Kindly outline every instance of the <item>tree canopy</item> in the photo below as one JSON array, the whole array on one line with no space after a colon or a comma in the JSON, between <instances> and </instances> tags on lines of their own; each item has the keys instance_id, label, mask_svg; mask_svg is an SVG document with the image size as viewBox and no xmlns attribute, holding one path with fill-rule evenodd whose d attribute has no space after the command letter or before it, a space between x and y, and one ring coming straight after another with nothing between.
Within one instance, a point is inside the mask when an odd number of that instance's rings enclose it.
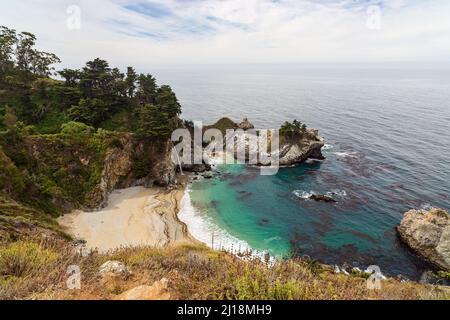
<instances>
[{"instance_id":1,"label":"tree canopy","mask_svg":"<svg viewBox=\"0 0 450 320\"><path fill-rule=\"evenodd\" d=\"M301 122L297 120L292 121L294 122L290 122L286 121L281 127L280 131L280 135L284 137L289 139L293 139L301 137L307 132L307 126Z\"/></svg>"},{"instance_id":2,"label":"tree canopy","mask_svg":"<svg viewBox=\"0 0 450 320\"><path fill-rule=\"evenodd\" d=\"M174 92L169 85L158 86L155 78L149 74L139 74L130 65L124 74L117 68L111 67L107 61L99 58L89 61L81 69L64 69L55 73L54 64L61 62L55 54L40 51L35 48L36 38L33 34L25 32L19 33L6 27L0 27L0 129L7 129L5 123L10 123L12 113L26 125L34 125L37 133L58 133L63 123L72 121L79 122L91 127L111 130L136 132L143 137L167 137L180 122L181 106ZM51 78L58 75L59 79Z\"/></svg>"}]
</instances>

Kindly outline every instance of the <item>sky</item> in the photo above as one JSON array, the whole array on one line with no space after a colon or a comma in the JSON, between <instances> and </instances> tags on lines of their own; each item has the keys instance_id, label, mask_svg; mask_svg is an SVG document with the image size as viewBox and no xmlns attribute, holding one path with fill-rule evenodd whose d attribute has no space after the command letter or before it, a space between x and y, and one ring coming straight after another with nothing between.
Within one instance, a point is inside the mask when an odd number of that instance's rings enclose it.
<instances>
[{"instance_id":1,"label":"sky","mask_svg":"<svg viewBox=\"0 0 450 320\"><path fill-rule=\"evenodd\" d=\"M67 67L80 67L87 61L97 57L101 57L122 68L131 65L141 68L176 65L334 63L427 62L450 62L450 0L324 0L320 1L304 0L94 0L0 0L0 24L21 31L29 31L38 36L38 48L56 53Z\"/></svg>"}]
</instances>

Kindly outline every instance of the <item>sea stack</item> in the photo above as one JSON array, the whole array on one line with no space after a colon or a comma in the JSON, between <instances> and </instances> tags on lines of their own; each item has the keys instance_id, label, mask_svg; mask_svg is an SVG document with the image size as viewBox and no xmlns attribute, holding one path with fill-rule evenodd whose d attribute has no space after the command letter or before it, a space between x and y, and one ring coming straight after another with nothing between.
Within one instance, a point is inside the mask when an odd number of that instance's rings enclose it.
<instances>
[{"instance_id":1,"label":"sea stack","mask_svg":"<svg viewBox=\"0 0 450 320\"><path fill-rule=\"evenodd\" d=\"M253 124L247 119L249 118L244 118L242 122L239 124L239 128L242 129L246 131L246 130L250 130L255 128Z\"/></svg>"},{"instance_id":2,"label":"sea stack","mask_svg":"<svg viewBox=\"0 0 450 320\"><path fill-rule=\"evenodd\" d=\"M325 159L322 153L322 149L325 144L325 140L319 136L319 131L316 129L307 129L304 133L290 139L285 139L284 137L280 137L280 160L279 164L282 166L288 166L302 163L309 159L321 160Z\"/></svg>"}]
</instances>

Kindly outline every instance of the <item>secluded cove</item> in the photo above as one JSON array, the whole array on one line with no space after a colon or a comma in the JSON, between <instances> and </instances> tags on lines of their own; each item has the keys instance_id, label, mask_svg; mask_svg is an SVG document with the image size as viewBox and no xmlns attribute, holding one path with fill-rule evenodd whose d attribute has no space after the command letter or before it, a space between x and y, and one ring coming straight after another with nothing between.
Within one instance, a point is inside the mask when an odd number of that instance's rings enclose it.
<instances>
[{"instance_id":1,"label":"secluded cove","mask_svg":"<svg viewBox=\"0 0 450 320\"><path fill-rule=\"evenodd\" d=\"M298 65L286 67L221 68L175 70L161 68L157 73L160 78L172 84L183 103L183 114L186 118L211 123L224 116L237 120L247 117L258 128L277 128L286 120L297 119L319 130L328 145L323 148L326 161L306 163L294 168L283 169L274 177L263 177L250 168L230 169L214 179L194 181L190 189L191 200L199 218L205 218L231 236L249 244L256 249L270 250L277 255L296 247L299 252L331 264L379 265L385 274L394 275L403 274L418 280L425 268L419 259L398 240L395 229L407 211L432 206L450 210L450 156L448 142L450 83L447 69L401 68L389 67L381 68L361 67L349 68L339 65L320 67ZM336 193L337 204L318 203L303 198L313 192L320 194Z\"/></svg>"},{"instance_id":2,"label":"secluded cove","mask_svg":"<svg viewBox=\"0 0 450 320\"><path fill-rule=\"evenodd\" d=\"M326 263L364 268L374 264L379 265L384 273L393 276L401 274L417 280L427 267L398 240L394 227L399 223L401 215L390 217L380 217L374 214L376 205L388 205L396 197L391 194L391 200L378 198L381 194L374 195L369 188L361 188L356 178L351 181L345 181L330 172L330 168L342 166L340 159L344 156L339 152L329 153L326 161L306 163L292 168L282 168L276 176L261 176L256 168L237 165L216 167L217 175L212 179L200 178L192 183L184 199L180 216L195 237L208 245L232 251L244 251L250 249L258 253L266 253L279 258L293 255L308 256ZM335 203L317 202L309 199L310 194L327 194L335 199ZM374 201L371 205L369 197Z\"/></svg>"},{"instance_id":3,"label":"secluded cove","mask_svg":"<svg viewBox=\"0 0 450 320\"><path fill-rule=\"evenodd\" d=\"M86 241L86 247L90 250L97 249L101 252L106 252L123 247L141 246L160 247L177 243L194 241L187 230L185 225L178 220L177 216L180 206L180 202L183 195L183 189L168 191L158 188L135 187L116 191L110 195L107 207L94 212L77 211L62 217L57 221L66 228L68 232L77 238Z\"/></svg>"}]
</instances>

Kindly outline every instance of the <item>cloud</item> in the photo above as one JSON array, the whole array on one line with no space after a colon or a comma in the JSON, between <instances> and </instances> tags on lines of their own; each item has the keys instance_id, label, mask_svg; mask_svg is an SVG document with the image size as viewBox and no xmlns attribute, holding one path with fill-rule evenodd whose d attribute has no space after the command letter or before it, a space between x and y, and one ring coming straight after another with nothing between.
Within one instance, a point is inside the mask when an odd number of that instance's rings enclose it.
<instances>
[{"instance_id":1,"label":"cloud","mask_svg":"<svg viewBox=\"0 0 450 320\"><path fill-rule=\"evenodd\" d=\"M151 2L139 2L135 3L131 3L124 6L123 5L124 8L152 18L163 18L171 15L171 14L170 10L169 10L162 5L153 3Z\"/></svg>"},{"instance_id":2,"label":"cloud","mask_svg":"<svg viewBox=\"0 0 450 320\"><path fill-rule=\"evenodd\" d=\"M56 52L67 66L79 66L89 59L100 56L122 67L131 64L144 68L156 65L191 64L285 63L312 62L374 62L397 61L448 61L450 54L450 3L445 0L420 1L416 0L324 0L320 1L304 0L210 0L206 1L200 0L39 0L17 1L9 0L0 2L0 16L2 24L21 30L31 31L37 35L42 48ZM81 30L69 30L66 26L67 14L66 10L69 5L78 5L81 10ZM379 22L380 29L369 27L372 22ZM367 10L374 7L378 10Z\"/></svg>"}]
</instances>

